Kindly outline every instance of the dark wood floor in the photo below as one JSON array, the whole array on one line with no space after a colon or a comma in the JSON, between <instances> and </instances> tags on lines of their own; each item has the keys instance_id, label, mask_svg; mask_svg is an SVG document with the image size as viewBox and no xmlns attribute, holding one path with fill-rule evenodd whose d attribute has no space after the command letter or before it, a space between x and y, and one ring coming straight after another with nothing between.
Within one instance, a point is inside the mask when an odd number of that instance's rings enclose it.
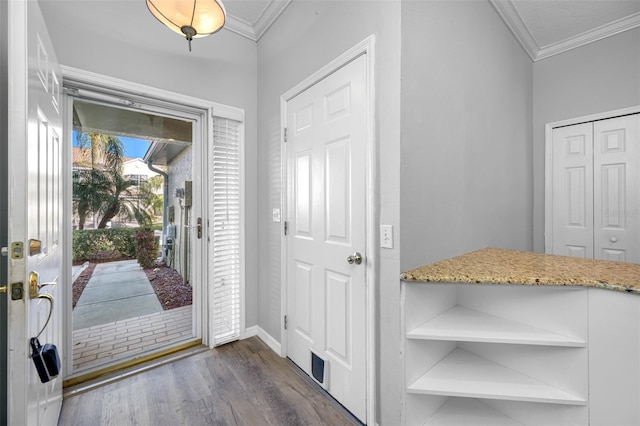
<instances>
[{"instance_id":1,"label":"dark wood floor","mask_svg":"<svg viewBox=\"0 0 640 426\"><path fill-rule=\"evenodd\" d=\"M348 412L307 378L288 360L279 357L258 338L253 338L228 344L69 398L63 402L59 425L313 425L355 425L360 424Z\"/></svg>"}]
</instances>

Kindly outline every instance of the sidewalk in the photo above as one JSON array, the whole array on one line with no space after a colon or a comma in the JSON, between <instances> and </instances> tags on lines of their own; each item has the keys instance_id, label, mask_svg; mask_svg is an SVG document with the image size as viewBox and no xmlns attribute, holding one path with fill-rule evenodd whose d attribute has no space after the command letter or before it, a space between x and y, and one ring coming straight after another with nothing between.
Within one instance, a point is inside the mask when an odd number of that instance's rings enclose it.
<instances>
[{"instance_id":1,"label":"sidewalk","mask_svg":"<svg viewBox=\"0 0 640 426\"><path fill-rule=\"evenodd\" d=\"M193 338L192 325L192 305L174 309L94 326L89 328L77 329L73 331L73 373L99 366L116 361L138 356L153 350L157 350L166 346Z\"/></svg>"},{"instance_id":2,"label":"sidewalk","mask_svg":"<svg viewBox=\"0 0 640 426\"><path fill-rule=\"evenodd\" d=\"M135 259L123 261L105 263L97 265L73 312L73 329L76 330L164 311L145 273Z\"/></svg>"}]
</instances>

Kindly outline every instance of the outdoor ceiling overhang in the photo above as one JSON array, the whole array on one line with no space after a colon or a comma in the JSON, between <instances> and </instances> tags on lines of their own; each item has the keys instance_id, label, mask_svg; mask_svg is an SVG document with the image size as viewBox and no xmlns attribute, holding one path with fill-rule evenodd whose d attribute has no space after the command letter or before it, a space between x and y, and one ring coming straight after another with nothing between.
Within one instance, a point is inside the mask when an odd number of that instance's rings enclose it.
<instances>
[{"instance_id":1,"label":"outdoor ceiling overhang","mask_svg":"<svg viewBox=\"0 0 640 426\"><path fill-rule=\"evenodd\" d=\"M147 162L151 161L151 164L167 166L189 145L183 143L167 142L153 141L144 156L143 161Z\"/></svg>"},{"instance_id":2,"label":"outdoor ceiling overhang","mask_svg":"<svg viewBox=\"0 0 640 426\"><path fill-rule=\"evenodd\" d=\"M122 108L116 108L95 103L78 100L74 100L73 107L73 126L74 130L107 134L178 144L183 147L192 143L192 121L166 117Z\"/></svg>"}]
</instances>

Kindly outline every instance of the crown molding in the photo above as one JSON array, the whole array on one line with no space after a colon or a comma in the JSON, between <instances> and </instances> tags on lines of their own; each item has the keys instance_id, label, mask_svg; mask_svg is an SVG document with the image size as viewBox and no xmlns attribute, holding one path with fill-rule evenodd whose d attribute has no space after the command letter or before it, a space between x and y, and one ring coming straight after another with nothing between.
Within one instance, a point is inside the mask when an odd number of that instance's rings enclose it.
<instances>
[{"instance_id":1,"label":"crown molding","mask_svg":"<svg viewBox=\"0 0 640 426\"><path fill-rule=\"evenodd\" d=\"M259 40L262 36L275 21L285 9L291 2L293 0L283 0L277 1L271 0L267 6L263 11L261 15L257 21L254 26L256 35L256 39Z\"/></svg>"},{"instance_id":2,"label":"crown molding","mask_svg":"<svg viewBox=\"0 0 640 426\"><path fill-rule=\"evenodd\" d=\"M540 49L537 54L535 60L539 60L582 46L605 38L640 26L640 12L627 17L578 35L563 41L545 46Z\"/></svg>"},{"instance_id":3,"label":"crown molding","mask_svg":"<svg viewBox=\"0 0 640 426\"><path fill-rule=\"evenodd\" d=\"M637 13L586 32L562 41L541 47L536 42L524 21L522 19L510 0L489 0L490 3L500 16L526 52L533 61L537 61L602 39L640 26L640 13Z\"/></svg>"},{"instance_id":4,"label":"crown molding","mask_svg":"<svg viewBox=\"0 0 640 426\"><path fill-rule=\"evenodd\" d=\"M270 0L254 24L248 22L231 15L227 15L224 28L247 38L253 41L257 42L290 3L292 0Z\"/></svg>"},{"instance_id":5,"label":"crown molding","mask_svg":"<svg viewBox=\"0 0 640 426\"><path fill-rule=\"evenodd\" d=\"M223 28L230 31L247 38L253 41L257 41L257 40L253 26L245 21L228 14L226 18L225 24Z\"/></svg>"},{"instance_id":6,"label":"crown molding","mask_svg":"<svg viewBox=\"0 0 640 426\"><path fill-rule=\"evenodd\" d=\"M539 52L540 48L534 39L530 31L513 5L512 1L498 0L489 0L490 3L505 23L521 45L530 58L535 61Z\"/></svg>"}]
</instances>

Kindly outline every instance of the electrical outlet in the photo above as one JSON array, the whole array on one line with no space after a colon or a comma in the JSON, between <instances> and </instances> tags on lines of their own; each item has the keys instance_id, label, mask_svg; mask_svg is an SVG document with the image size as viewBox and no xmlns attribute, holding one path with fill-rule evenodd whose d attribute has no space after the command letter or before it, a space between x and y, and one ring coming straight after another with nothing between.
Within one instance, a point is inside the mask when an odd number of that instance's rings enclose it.
<instances>
[{"instance_id":1,"label":"electrical outlet","mask_svg":"<svg viewBox=\"0 0 640 426\"><path fill-rule=\"evenodd\" d=\"M380 247L385 248L393 248L393 225L380 225Z\"/></svg>"},{"instance_id":2,"label":"electrical outlet","mask_svg":"<svg viewBox=\"0 0 640 426\"><path fill-rule=\"evenodd\" d=\"M278 208L273 208L272 213L272 220L277 223L281 222L281 216L280 209Z\"/></svg>"}]
</instances>

